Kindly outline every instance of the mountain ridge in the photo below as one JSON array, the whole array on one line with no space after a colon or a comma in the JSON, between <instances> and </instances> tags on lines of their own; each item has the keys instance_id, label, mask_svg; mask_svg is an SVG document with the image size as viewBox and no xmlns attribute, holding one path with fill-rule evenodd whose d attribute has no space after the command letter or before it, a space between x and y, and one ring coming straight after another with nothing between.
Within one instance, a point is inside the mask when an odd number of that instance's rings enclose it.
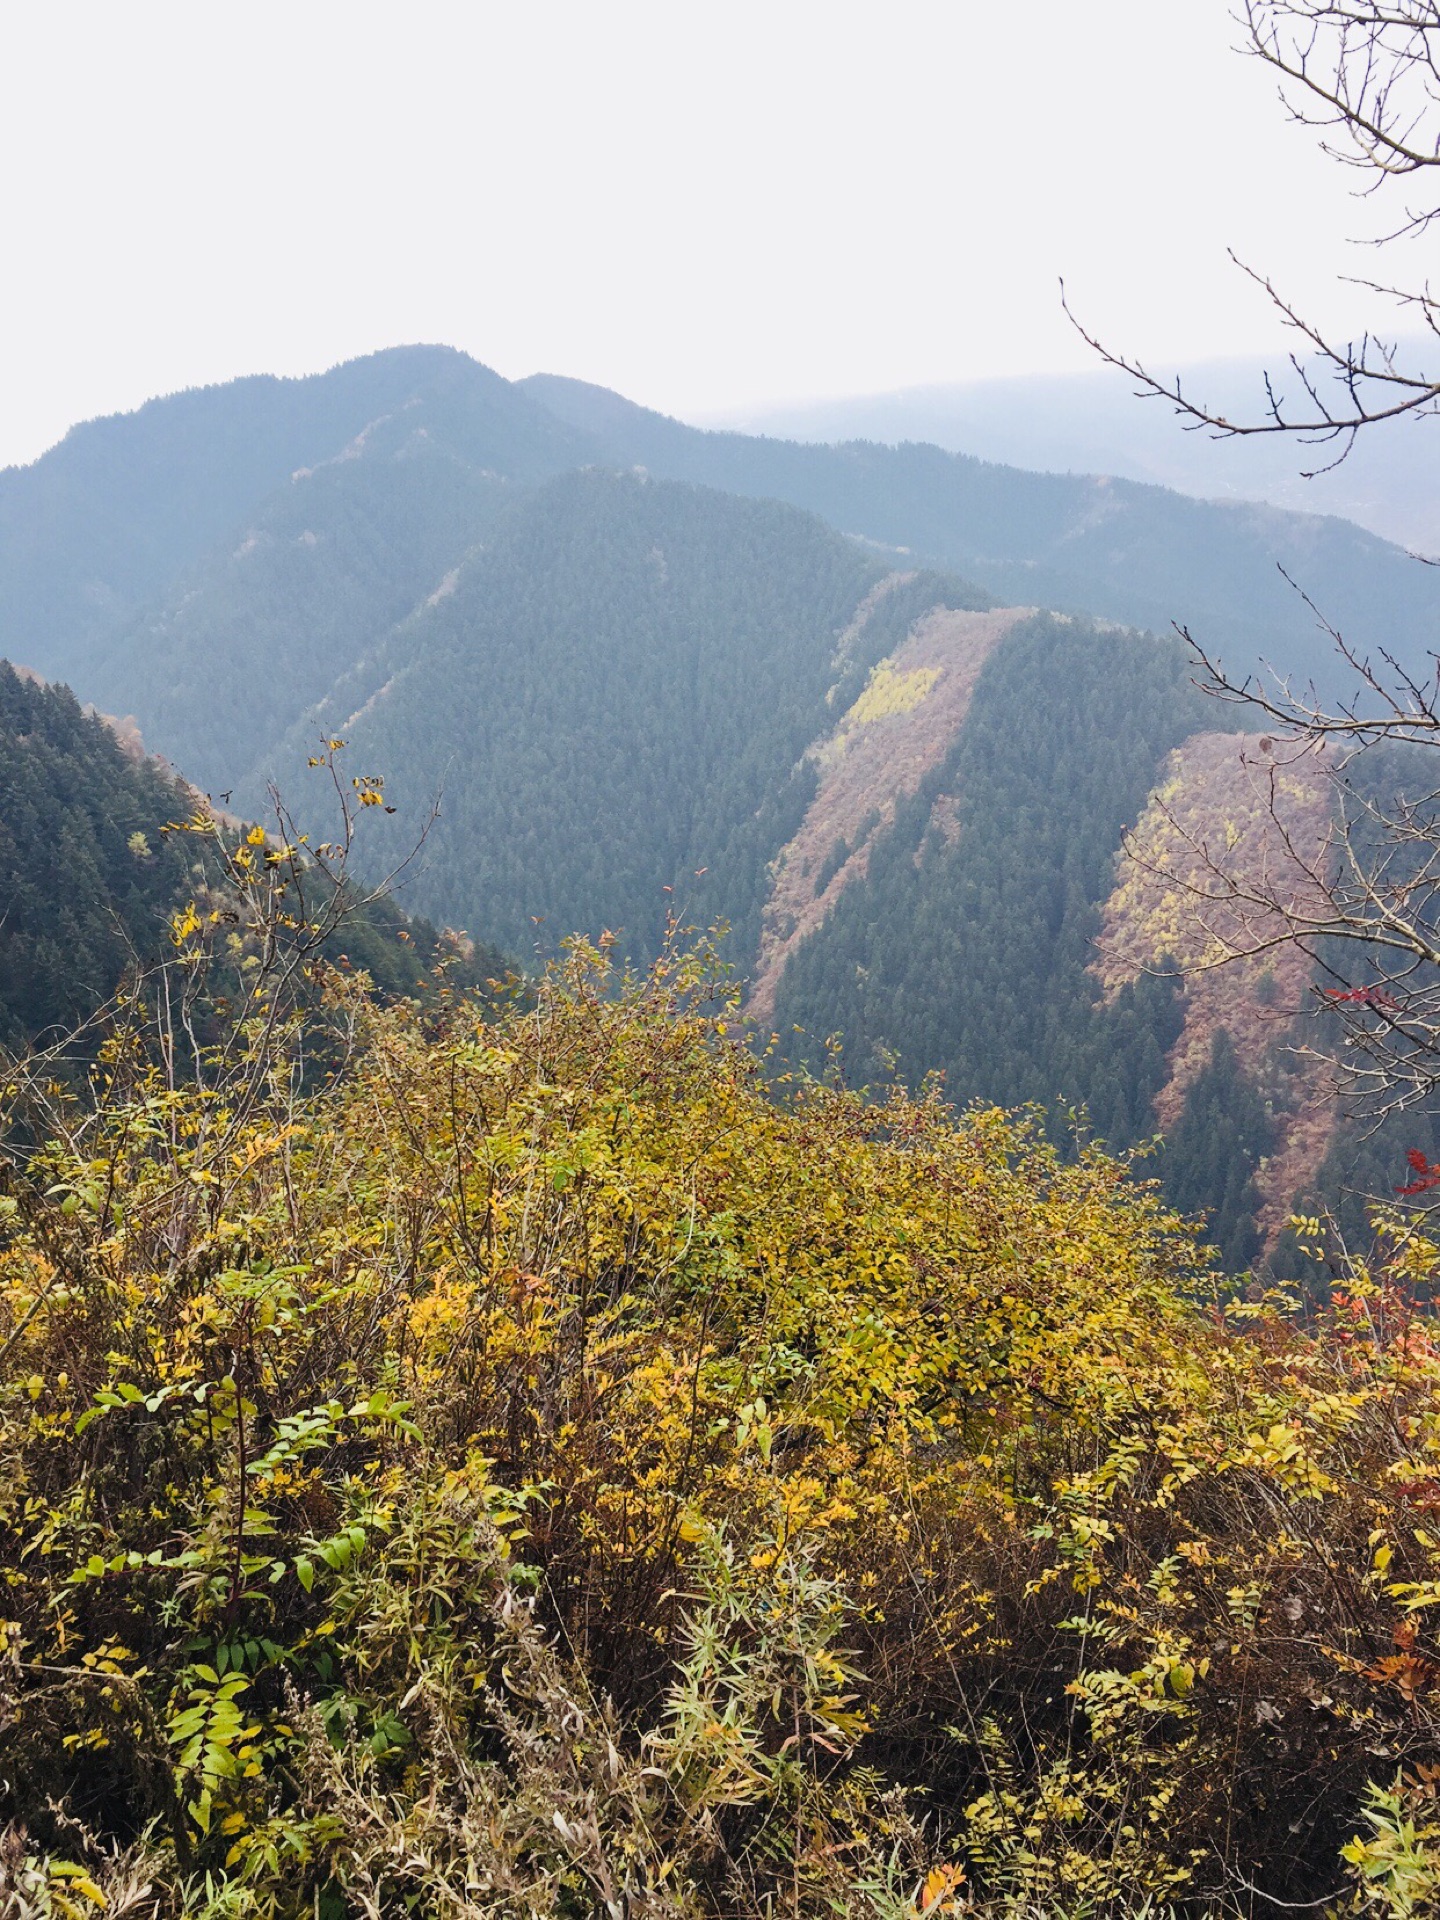
<instances>
[{"instance_id":1,"label":"mountain ridge","mask_svg":"<svg viewBox=\"0 0 1440 1920\"><path fill-rule=\"evenodd\" d=\"M914 442L891 446L865 440L826 445L690 427L585 383L546 374L519 383L577 430L603 430L617 457L658 474L786 500L819 513L842 531L878 542L907 561L957 571L1010 603L1030 602L1164 631L1179 623L1244 669L1262 656L1282 674L1333 681L1331 643L1287 573L1360 652L1385 644L1417 664L1440 638L1440 584L1404 550L1347 522L1261 504L1196 500L1158 485L1093 475L1032 472Z\"/></svg>"},{"instance_id":2,"label":"mountain ridge","mask_svg":"<svg viewBox=\"0 0 1440 1920\"><path fill-rule=\"evenodd\" d=\"M601 389L547 375L514 384L458 354L428 349L379 356L303 382L207 392L179 408L106 425L106 485L84 447L47 470L11 483L0 525L0 614L14 621L28 579L32 623L57 596L85 599L86 568L142 509L156 519L138 572L190 555L144 603L52 625L22 656L108 710L135 715L146 740L198 785L254 815L274 779L302 824L324 830L306 766L322 740L349 737L353 764L387 780L373 843L387 866L422 842L406 873L404 904L528 956L550 957L568 935L609 939L642 964L683 926L729 924L731 959L797 1069L834 1063L864 1085L943 1074L956 1098L1044 1103L1060 1136L1072 1109L1119 1147L1164 1131L1176 1191L1216 1201L1227 1260L1242 1265L1273 1238L1285 1199L1261 1164L1281 1156L1286 1184L1340 1137L1298 1132L1250 1007L1204 1011L1153 944L1123 981L1098 981L1089 963L1119 893L1118 850L1166 782L1168 759L1211 729L1180 646L1125 614L1158 593L1180 608L1198 591L1234 647L1268 626L1254 599L1282 556L1309 585L1312 561L1345 576L1414 652L1440 614L1440 580L1418 567L1388 600L1404 556L1353 527L1269 510L1206 507L1153 487L1023 473L927 447L818 447L694 429ZM189 474L201 503L162 525L188 473L190 426L230 404L266 416L245 474L226 478L223 436ZM1291 609L1278 643L1313 666L1323 643ZM138 461L127 496L107 521L104 494L125 479L124 444ZM153 476L167 419L189 424ZM88 548L66 550L67 527L89 515ZM1242 1114L1217 1150L1214 1113ZM57 486L69 505L52 525L43 509Z\"/></svg>"},{"instance_id":3,"label":"mountain ridge","mask_svg":"<svg viewBox=\"0 0 1440 1920\"><path fill-rule=\"evenodd\" d=\"M419 401L428 431L466 463L517 486L578 465L642 466L655 475L799 505L903 564L935 565L974 580L1002 601L1050 606L1164 630L1177 620L1242 670L1262 656L1303 680L1331 675L1331 646L1311 611L1278 572L1282 565L1359 651L1390 644L1413 665L1440 639L1440 582L1396 547L1347 523L1271 508L1207 502L1136 482L1028 472L917 444L821 446L692 428L593 385L547 374L511 383L455 349L393 348L293 382L262 375L151 402L134 413L80 425L34 464L0 473L0 649L93 696L90 678L118 631L157 607L176 578L246 524L295 473L333 461L370 425Z\"/></svg>"}]
</instances>

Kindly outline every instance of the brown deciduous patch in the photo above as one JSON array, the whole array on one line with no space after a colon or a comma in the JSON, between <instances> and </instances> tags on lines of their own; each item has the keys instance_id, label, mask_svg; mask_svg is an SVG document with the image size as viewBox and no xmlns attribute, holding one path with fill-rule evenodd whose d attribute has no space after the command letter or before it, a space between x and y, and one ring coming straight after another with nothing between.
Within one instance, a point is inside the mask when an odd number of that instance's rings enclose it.
<instances>
[{"instance_id":1,"label":"brown deciduous patch","mask_svg":"<svg viewBox=\"0 0 1440 1920\"><path fill-rule=\"evenodd\" d=\"M1249 734L1211 732L1194 735L1174 751L1118 864L1116 887L1107 902L1093 970L1110 996L1169 957L1184 973L1184 1027L1168 1057L1169 1074L1154 1104L1160 1127L1167 1132L1178 1121L1190 1088L1210 1059L1215 1034L1227 1030L1243 1066L1258 1082L1275 1120L1276 1148L1255 1175L1262 1202L1257 1219L1267 1250L1276 1242L1298 1194L1324 1157L1338 1117L1333 1088L1321 1060L1297 1053L1294 1023L1310 997L1312 962L1294 942L1282 939L1284 920L1277 908L1211 899L1220 869L1253 894L1313 909L1322 904L1317 880L1331 823L1333 789L1322 757Z\"/></svg>"},{"instance_id":2,"label":"brown deciduous patch","mask_svg":"<svg viewBox=\"0 0 1440 1920\"><path fill-rule=\"evenodd\" d=\"M824 922L847 885L867 872L870 848L894 820L897 803L914 792L949 749L965 719L981 667L997 643L1034 609L1013 608L971 613L937 606L915 622L901 648L873 670L868 685L828 739L810 748L819 770L818 788L800 829L776 859L748 1007L761 1022L772 1019L779 982L787 961L801 940Z\"/></svg>"}]
</instances>

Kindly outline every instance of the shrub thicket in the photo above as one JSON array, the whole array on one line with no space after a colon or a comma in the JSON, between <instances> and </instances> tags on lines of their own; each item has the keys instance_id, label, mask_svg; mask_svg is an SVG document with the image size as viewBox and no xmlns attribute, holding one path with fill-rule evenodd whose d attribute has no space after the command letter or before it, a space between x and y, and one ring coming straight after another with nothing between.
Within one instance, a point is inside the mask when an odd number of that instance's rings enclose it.
<instances>
[{"instance_id":1,"label":"shrub thicket","mask_svg":"<svg viewBox=\"0 0 1440 1920\"><path fill-rule=\"evenodd\" d=\"M286 1022L254 1018L223 1076L169 1082L118 1036L86 1101L51 1095L44 1145L5 1171L0 1208L0 1560L7 1620L0 1683L3 1913L870 1915L1249 1910L1256 1895L1419 1914L1440 1888L1440 1723L1426 1609L1440 1598L1440 1356L1404 1297L1440 1253L1398 1222L1386 1273L1345 1278L1325 1319L1303 1327L1275 1300L1218 1305L1186 1231L1124 1166L1093 1152L1067 1164L1025 1120L896 1094L881 1106L818 1083L777 1104L738 1034L729 987L704 955L668 957L645 979L620 981L584 949L524 1008L375 1006L347 979L330 987L331 1082L312 1092L288 1064Z\"/></svg>"}]
</instances>

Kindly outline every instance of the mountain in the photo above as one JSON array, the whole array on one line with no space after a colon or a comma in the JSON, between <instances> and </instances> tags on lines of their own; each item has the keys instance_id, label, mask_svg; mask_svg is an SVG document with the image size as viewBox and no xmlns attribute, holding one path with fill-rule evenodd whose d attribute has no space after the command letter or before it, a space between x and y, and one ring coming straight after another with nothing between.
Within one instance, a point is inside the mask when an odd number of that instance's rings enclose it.
<instances>
[{"instance_id":1,"label":"mountain","mask_svg":"<svg viewBox=\"0 0 1440 1920\"><path fill-rule=\"evenodd\" d=\"M184 554L161 591L85 625L40 626L44 583L73 596L78 558L104 548L105 486L50 529L42 502L77 457L62 447L10 482L11 527L28 527L25 635L38 664L66 663L85 697L137 718L147 744L251 816L275 780L305 826L325 831L321 741L344 739L356 775L385 777L372 858L406 855L404 906L534 955L578 931L643 962L680 926L725 922L752 1016L795 1066L833 1065L861 1084L941 1074L954 1098L1043 1103L1059 1138L1087 1125L1120 1147L1166 1132L1162 1174L1190 1206L1207 1194L1231 1264L1277 1249L1297 1193L1339 1194L1357 1150L1324 1090L1284 1066L1308 980L1231 973L1228 998L1173 970L1192 959L1170 907L1147 901L1119 860L1124 833L1151 820L1159 792L1230 819L1244 742L1216 732L1178 642L1144 633L1136 609L1178 606L1218 623L1231 646L1314 667L1322 655L1282 582L1273 622L1265 597L1282 555L1310 587L1369 602L1371 620L1414 652L1440 605L1440 580L1342 522L1193 502L1155 488L1024 473L918 446L808 446L694 430L598 389L542 376L513 386L458 354L413 348L300 382L182 397L106 427L117 446L133 435L138 469L128 496L114 455L115 512L146 502L152 572ZM191 455L193 409L223 415L227 398L264 416L241 488L220 447ZM161 526L188 473L193 496L175 527Z\"/></svg>"},{"instance_id":2,"label":"mountain","mask_svg":"<svg viewBox=\"0 0 1440 1920\"><path fill-rule=\"evenodd\" d=\"M1316 445L1281 436L1217 439L1204 430L1187 432L1164 401L1140 402L1132 379L1107 367L1079 373L986 379L769 408L706 423L748 433L800 441L924 442L991 462L1050 472L1107 475L1158 485L1203 499L1260 502L1285 509L1343 518L1400 545L1431 556L1440 551L1440 490L1435 487L1433 433L1427 421L1410 418L1372 425L1337 465L1342 443ZM1282 356L1278 362L1235 358L1180 368L1183 391L1235 421L1264 418L1267 373L1284 396L1298 393L1298 379ZM1401 341L1401 354L1423 364L1423 343ZM1334 380L1317 366L1307 369L1323 393Z\"/></svg>"},{"instance_id":3,"label":"mountain","mask_svg":"<svg viewBox=\"0 0 1440 1920\"><path fill-rule=\"evenodd\" d=\"M1259 505L1209 502L1111 477L1029 472L920 444L887 445L861 441L830 446L695 429L578 382L535 375L521 384L568 424L603 439L616 459L645 466L651 473L798 504L888 552L899 564L927 564L957 571L1006 601L1045 605L1165 631L1178 623L1242 671L1262 657L1282 674L1338 691L1333 649L1298 587L1359 652L1386 647L1425 675L1430 650L1440 643L1440 577L1402 550L1346 522Z\"/></svg>"},{"instance_id":4,"label":"mountain","mask_svg":"<svg viewBox=\"0 0 1440 1920\"><path fill-rule=\"evenodd\" d=\"M406 802L392 828L399 844L427 800L444 785L445 801L415 883L417 897L451 918L465 901L483 906L485 925L513 943L545 921L544 949L569 930L625 929L634 952L652 953L670 912L730 921L742 965L756 951L769 865L798 826L815 785L809 747L860 692L876 663L904 641L909 622L932 607L984 608L984 594L943 575L893 576L811 516L783 507L635 477L594 472L555 481L513 515L503 538L461 571L452 592L426 606L308 722L311 733L335 727L368 762L396 768L391 795Z\"/></svg>"},{"instance_id":5,"label":"mountain","mask_svg":"<svg viewBox=\"0 0 1440 1920\"><path fill-rule=\"evenodd\" d=\"M104 641L218 546L243 539L248 515L298 471L341 457L377 422L402 417L460 447L468 461L529 480L595 456L583 440L507 382L451 348L413 347L375 354L303 380L258 376L154 400L137 411L85 423L30 466L0 470L0 656L27 661L50 677L71 681L86 694Z\"/></svg>"},{"instance_id":6,"label":"mountain","mask_svg":"<svg viewBox=\"0 0 1440 1920\"><path fill-rule=\"evenodd\" d=\"M445 801L406 891L426 912L474 923L511 948L550 950L565 933L622 930L637 957L654 953L670 908L733 923L739 952L754 951L767 864L789 836L810 793L805 749L895 638L894 623L866 618L863 602L885 569L812 516L771 503L596 470L561 477L511 507L493 537L302 720L276 764L290 786L317 735L344 735L359 762L386 770L397 853L442 788ZM956 582L947 589L957 604L982 605L985 597Z\"/></svg>"},{"instance_id":7,"label":"mountain","mask_svg":"<svg viewBox=\"0 0 1440 1920\"><path fill-rule=\"evenodd\" d=\"M189 526L153 529L136 569L175 575L90 625L43 626L44 604L83 606L64 561L104 545L79 508L30 579L26 629L244 810L275 779L284 843L214 812L189 839L165 827L204 802L69 692L0 663L0 1574L0 1872L6 1913L421 1915L871 1916L1379 1911L1419 1916L1440 1890L1438 1446L1437 1244L1418 1209L1364 1249L1344 1211L1359 1169L1382 1190L1408 1147L1412 1195L1435 1186L1433 1115L1357 1142L1303 1043L1316 975L1292 947L1222 970L1234 900L1264 947L1269 888L1320 894L1337 802L1322 743L1218 730L1175 637L989 592L766 490L766 473L899 511L1020 540L1029 480L920 450L781 450L636 422L612 395L568 423L460 361L419 356L397 404L237 506L203 458ZM410 846L406 896L548 951L573 928L594 938L513 996L419 990L438 935L387 904L344 925L325 968L287 966L337 799L375 871ZM160 952L122 1038L71 1065L15 1058ZM1381 882L1423 929L1428 803ZM1295 1198L1342 1214L1324 1267L1284 1227ZM1405 789L1403 753L1361 758L1362 799ZM1207 922L1192 910L1214 859L1237 881ZM1115 511L1159 567L1144 490ZM136 470L132 490L160 518L176 477ZM1391 996L1334 990L1387 1026L1404 1016ZM1303 1317L1267 1281L1322 1276ZM1035 493L1062 530L1079 494ZM692 922L724 917L730 944L693 940ZM15 522L50 538L33 498Z\"/></svg>"},{"instance_id":8,"label":"mountain","mask_svg":"<svg viewBox=\"0 0 1440 1920\"><path fill-rule=\"evenodd\" d=\"M82 426L30 467L0 473L0 651L98 698L99 678L125 629L172 612L183 575L214 568L284 509L278 496L378 437L420 443L513 489L585 464L646 468L652 475L801 506L899 562L951 569L1008 602L1048 605L1166 631L1177 620L1237 665L1262 656L1302 679L1331 673L1331 648L1281 566L1361 650L1386 644L1417 665L1440 634L1440 579L1379 538L1337 520L1246 504L1217 504L1112 477L1027 472L921 445L812 445L688 427L598 388L544 374L513 384L451 349L418 347L386 351L304 380L251 379L153 402L136 413Z\"/></svg>"},{"instance_id":9,"label":"mountain","mask_svg":"<svg viewBox=\"0 0 1440 1920\"><path fill-rule=\"evenodd\" d=\"M138 714L146 738L211 789L243 792L252 806L263 804L265 756L299 716L324 697L384 635L435 590L493 523L511 487L483 466L455 455L419 417L419 408L376 422L335 458L296 472L221 544L180 574L161 604L124 624L85 671L84 684L102 706Z\"/></svg>"}]
</instances>

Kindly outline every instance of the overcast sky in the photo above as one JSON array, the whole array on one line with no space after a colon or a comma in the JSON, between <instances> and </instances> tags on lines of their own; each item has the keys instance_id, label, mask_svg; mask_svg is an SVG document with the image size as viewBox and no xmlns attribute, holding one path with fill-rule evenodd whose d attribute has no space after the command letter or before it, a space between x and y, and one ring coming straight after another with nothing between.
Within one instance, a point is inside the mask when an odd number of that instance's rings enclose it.
<instances>
[{"instance_id":1,"label":"overcast sky","mask_svg":"<svg viewBox=\"0 0 1440 1920\"><path fill-rule=\"evenodd\" d=\"M1362 309L1331 277L1375 268L1345 240L1363 226L1343 178L1283 116L1266 70L1236 55L1226 0L476 0L50 0L0 13L0 464L32 458L77 419L136 405L153 394L255 371L302 373L399 341L450 342L512 377L542 369L588 378L692 418L772 401L1087 365L1057 306L1061 273L1085 316L1125 347L1175 362L1271 346L1266 309L1224 260L1230 244L1346 326Z\"/></svg>"}]
</instances>

